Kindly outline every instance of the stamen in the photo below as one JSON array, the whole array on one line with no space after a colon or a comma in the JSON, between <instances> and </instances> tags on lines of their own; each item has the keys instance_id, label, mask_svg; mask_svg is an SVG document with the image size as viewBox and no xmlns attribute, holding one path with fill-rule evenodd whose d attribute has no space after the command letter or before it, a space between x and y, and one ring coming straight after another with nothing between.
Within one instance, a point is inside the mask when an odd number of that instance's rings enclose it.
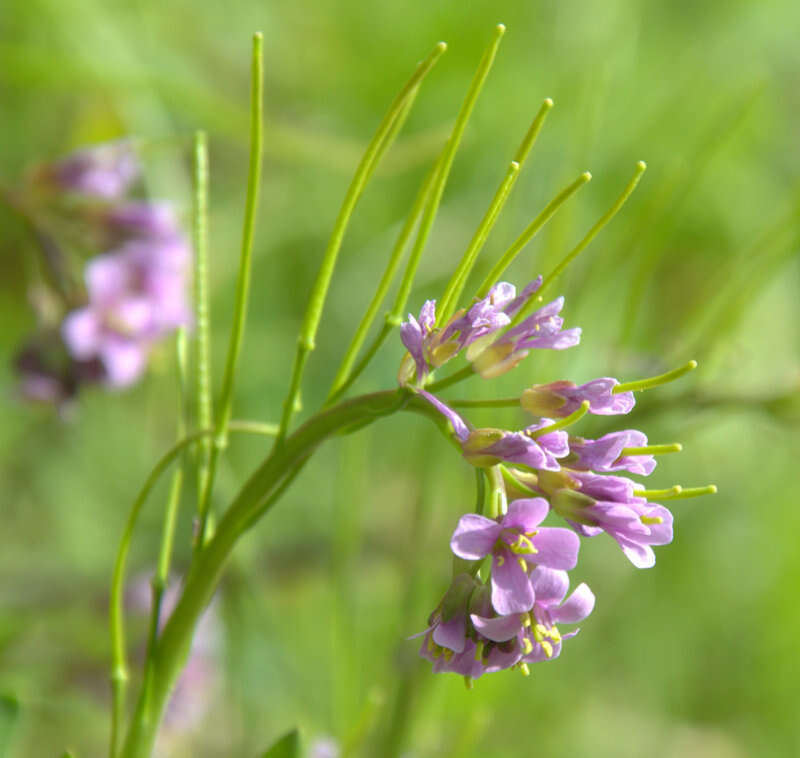
<instances>
[{"instance_id":1,"label":"stamen","mask_svg":"<svg viewBox=\"0 0 800 758\"><path fill-rule=\"evenodd\" d=\"M629 447L623 448L620 454L620 458L625 456L642 455L654 455L678 452L682 452L682 445L679 443L671 443L669 444L664 444L650 445L638 447Z\"/></svg>"},{"instance_id":2,"label":"stamen","mask_svg":"<svg viewBox=\"0 0 800 758\"><path fill-rule=\"evenodd\" d=\"M655 517L643 515L639 518L641 522L646 525L655 525L663 523L664 519L662 517L656 516Z\"/></svg>"},{"instance_id":3,"label":"stamen","mask_svg":"<svg viewBox=\"0 0 800 758\"><path fill-rule=\"evenodd\" d=\"M576 411L562 419L548 426L525 433L534 440L542 436L564 428L571 425L581 418L588 412L590 405L590 400L584 400L580 407Z\"/></svg>"},{"instance_id":4,"label":"stamen","mask_svg":"<svg viewBox=\"0 0 800 758\"><path fill-rule=\"evenodd\" d=\"M552 644L545 640L541 640L540 644L544 651L547 658L552 658L554 650Z\"/></svg>"},{"instance_id":5,"label":"stamen","mask_svg":"<svg viewBox=\"0 0 800 758\"><path fill-rule=\"evenodd\" d=\"M616 385L612 390L612 394L617 394L628 391L642 391L674 381L697 367L697 361L691 360L687 364L660 375L640 380L633 381Z\"/></svg>"},{"instance_id":6,"label":"stamen","mask_svg":"<svg viewBox=\"0 0 800 758\"><path fill-rule=\"evenodd\" d=\"M450 662L454 655L454 651L448 648L444 648L444 653L443 651L444 657L446 662Z\"/></svg>"},{"instance_id":7,"label":"stamen","mask_svg":"<svg viewBox=\"0 0 800 758\"><path fill-rule=\"evenodd\" d=\"M530 627L532 623L531 614L527 612L521 615L521 622L524 628Z\"/></svg>"},{"instance_id":8,"label":"stamen","mask_svg":"<svg viewBox=\"0 0 800 758\"><path fill-rule=\"evenodd\" d=\"M527 655L531 653L533 649L533 645L528 637L524 637L522 641L524 654Z\"/></svg>"},{"instance_id":9,"label":"stamen","mask_svg":"<svg viewBox=\"0 0 800 758\"><path fill-rule=\"evenodd\" d=\"M525 676L529 676L530 675L530 671L528 665L525 663L520 663L519 668L520 672Z\"/></svg>"},{"instance_id":10,"label":"stamen","mask_svg":"<svg viewBox=\"0 0 800 758\"><path fill-rule=\"evenodd\" d=\"M528 569L527 563L526 562L524 558L520 557L517 560L517 561L524 572L527 573Z\"/></svg>"}]
</instances>

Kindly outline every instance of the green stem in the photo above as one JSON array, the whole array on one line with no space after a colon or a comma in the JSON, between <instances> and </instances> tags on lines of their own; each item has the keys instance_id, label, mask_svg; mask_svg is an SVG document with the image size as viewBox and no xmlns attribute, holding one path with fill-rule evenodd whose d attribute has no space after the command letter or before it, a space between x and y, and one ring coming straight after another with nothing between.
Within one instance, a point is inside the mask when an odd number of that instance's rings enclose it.
<instances>
[{"instance_id":1,"label":"green stem","mask_svg":"<svg viewBox=\"0 0 800 758\"><path fill-rule=\"evenodd\" d=\"M194 243L195 249L194 268L195 332L194 342L195 350L195 386L197 398L197 425L201 428L213 428L211 377L208 251L208 188L209 178L207 140L205 132L199 130L195 135L193 161L194 205ZM198 496L198 513L202 512L202 500L208 482L211 448L211 439L205 436L198 444L197 490Z\"/></svg>"},{"instance_id":2,"label":"green stem","mask_svg":"<svg viewBox=\"0 0 800 758\"><path fill-rule=\"evenodd\" d=\"M657 455L683 451L681 443L672 443L666 444L651 445L636 447L627 447L622 449L619 457L642 455Z\"/></svg>"},{"instance_id":3,"label":"green stem","mask_svg":"<svg viewBox=\"0 0 800 758\"><path fill-rule=\"evenodd\" d=\"M520 397L514 397L512 398L501 398L489 400L459 400L447 401L447 405L452 408L499 408L520 407Z\"/></svg>"},{"instance_id":4,"label":"green stem","mask_svg":"<svg viewBox=\"0 0 800 758\"><path fill-rule=\"evenodd\" d=\"M499 464L503 479L510 485L519 489L525 493L533 497L540 497L541 493L531 488L522 482L509 470L503 464Z\"/></svg>"},{"instance_id":5,"label":"green stem","mask_svg":"<svg viewBox=\"0 0 800 758\"><path fill-rule=\"evenodd\" d=\"M240 261L237 281L233 321L223 377L213 450L208 463L207 475L202 492L199 511L199 527L195 549L201 550L205 542L211 498L220 448L226 445L228 426L232 411L233 391L244 333L250 286L252 253L260 187L263 146L263 34L254 33L251 66L251 89L250 156Z\"/></svg>"},{"instance_id":6,"label":"green stem","mask_svg":"<svg viewBox=\"0 0 800 758\"><path fill-rule=\"evenodd\" d=\"M498 282L503 274L519 254L538 233L563 204L584 185L591 180L590 172L584 172L571 184L563 190L550 201L501 257L488 274L479 288L477 294L479 298L485 297L492 286Z\"/></svg>"},{"instance_id":7,"label":"green stem","mask_svg":"<svg viewBox=\"0 0 800 758\"><path fill-rule=\"evenodd\" d=\"M118 753L119 738L124 718L126 687L128 673L125 638L123 601L126 565L132 537L141 509L161 475L184 450L198 441L213 435L216 430L204 429L189 435L178 442L157 462L134 501L125 526L115 560L109 602L109 614L112 656L111 677L112 689L111 740L110 757L114 758ZM232 421L229 426L229 431L274 436L277 432L277 425Z\"/></svg>"},{"instance_id":8,"label":"green stem","mask_svg":"<svg viewBox=\"0 0 800 758\"><path fill-rule=\"evenodd\" d=\"M590 405L590 400L584 400L579 408L571 414L552 424L529 433L532 438L535 439L558 430L565 428L573 424L581 418L588 412Z\"/></svg>"},{"instance_id":9,"label":"green stem","mask_svg":"<svg viewBox=\"0 0 800 758\"><path fill-rule=\"evenodd\" d=\"M402 320L419 263L433 225L449 175L453 161L467 123L494 60L501 39L506 28L501 24L495 28L493 37L480 62L461 107L452 131L435 165L434 172L436 177L420 225L393 307L387 317L387 322L399 324Z\"/></svg>"},{"instance_id":10,"label":"green stem","mask_svg":"<svg viewBox=\"0 0 800 758\"><path fill-rule=\"evenodd\" d=\"M644 391L673 381L679 378L693 370L698 366L697 361L691 360L682 366L660 375L644 379L618 384L612 389L612 394L618 394L622 392L633 391Z\"/></svg>"},{"instance_id":11,"label":"green stem","mask_svg":"<svg viewBox=\"0 0 800 758\"><path fill-rule=\"evenodd\" d=\"M344 382L334 394L329 397L329 403L339 399L352 385L363 372L392 331L395 325L391 324L387 321L382 326L370 345L352 371Z\"/></svg>"},{"instance_id":12,"label":"green stem","mask_svg":"<svg viewBox=\"0 0 800 758\"><path fill-rule=\"evenodd\" d=\"M281 487L293 470L300 465L327 439L407 408L435 419L439 415L422 400L402 389L358 397L317 414L286 439L282 446L274 450L250 478L222 517L213 536L203 551L197 555L194 568L186 580L182 595L163 631L156 653L152 680L148 698L140 697L122 754L123 758L145 758L150 755L158 727L170 692L178 676L190 646L193 629L215 589L226 560L241 535L272 506Z\"/></svg>"},{"instance_id":13,"label":"green stem","mask_svg":"<svg viewBox=\"0 0 800 758\"><path fill-rule=\"evenodd\" d=\"M622 193L610 208L595 224L581 241L567 254L544 280L537 293L537 297L530 299L516 317L513 323L518 323L526 317L534 308L538 307L543 293L558 277L564 270L593 240L599 233L613 218L619 211L637 186L642 175L646 169L646 164L640 160L636 165L634 173Z\"/></svg>"},{"instance_id":14,"label":"green stem","mask_svg":"<svg viewBox=\"0 0 800 758\"><path fill-rule=\"evenodd\" d=\"M435 382L431 383L426 389L431 392L437 392L470 377L474 375L474 370L471 364L469 364L451 375Z\"/></svg>"},{"instance_id":15,"label":"green stem","mask_svg":"<svg viewBox=\"0 0 800 758\"><path fill-rule=\"evenodd\" d=\"M163 597L168 580L184 474L183 465L178 465L174 470L164 516L161 545L156 572L151 581L152 603L149 633L144 666L144 687L148 688L152 673L152 665L154 653L157 645ZM178 332L176 342L178 384L177 401L178 412L177 419L177 441L186 436L187 422L186 392L187 376L187 338L185 328L181 327Z\"/></svg>"},{"instance_id":16,"label":"green stem","mask_svg":"<svg viewBox=\"0 0 800 758\"><path fill-rule=\"evenodd\" d=\"M548 97L542 104L531 124L511 163L506 176L498 189L492 202L451 279L440 301L439 312L439 320L442 324L446 323L459 301L468 278L483 247L508 197L541 130L547 115L553 106L553 101Z\"/></svg>"},{"instance_id":17,"label":"green stem","mask_svg":"<svg viewBox=\"0 0 800 758\"><path fill-rule=\"evenodd\" d=\"M363 155L348 189L338 215L310 296L298 339L289 391L284 401L280 428L275 446L281 446L287 433L300 390L302 377L309 353L315 349L315 339L330 284L347 227L359 198L378 165L380 159L388 148L390 139L396 134L394 123L407 113L406 107L407 101L415 96L419 85L446 49L446 43L439 42L427 58L418 65L416 71L395 98Z\"/></svg>"},{"instance_id":18,"label":"green stem","mask_svg":"<svg viewBox=\"0 0 800 758\"><path fill-rule=\"evenodd\" d=\"M502 472L500 465L494 465L485 470L489 481L490 492L488 518L496 518L507 513L507 501L505 485Z\"/></svg>"},{"instance_id":19,"label":"green stem","mask_svg":"<svg viewBox=\"0 0 800 758\"><path fill-rule=\"evenodd\" d=\"M486 492L486 484L485 473L483 469L476 467L475 469L476 483L476 505L475 512L482 515L485 508Z\"/></svg>"},{"instance_id":20,"label":"green stem","mask_svg":"<svg viewBox=\"0 0 800 758\"><path fill-rule=\"evenodd\" d=\"M326 403L331 403L340 397L361 373L387 336L391 328L384 325L385 335L375 341L368 351L368 360L360 362L356 370L352 370L353 365L401 262L407 243L425 207L436 173L434 169L429 172L420 188L391 253L389 261L372 299L347 350L335 377Z\"/></svg>"},{"instance_id":21,"label":"green stem","mask_svg":"<svg viewBox=\"0 0 800 758\"><path fill-rule=\"evenodd\" d=\"M654 499L664 500L683 499L713 494L717 494L717 486L713 485L691 488L685 488L677 485L667 490L640 490L634 491L634 495L641 497L645 497L649 500Z\"/></svg>"},{"instance_id":22,"label":"green stem","mask_svg":"<svg viewBox=\"0 0 800 758\"><path fill-rule=\"evenodd\" d=\"M505 176L497 190L466 251L451 278L440 300L437 319L440 324L446 324L453 312L466 284L467 279L507 199L518 177L521 168L519 163L512 161L509 165Z\"/></svg>"}]
</instances>

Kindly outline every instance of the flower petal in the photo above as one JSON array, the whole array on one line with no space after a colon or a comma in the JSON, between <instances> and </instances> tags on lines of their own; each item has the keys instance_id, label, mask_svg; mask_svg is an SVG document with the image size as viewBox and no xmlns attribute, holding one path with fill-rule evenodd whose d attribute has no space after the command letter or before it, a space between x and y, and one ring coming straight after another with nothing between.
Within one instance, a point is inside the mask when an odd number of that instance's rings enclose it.
<instances>
[{"instance_id":1,"label":"flower petal","mask_svg":"<svg viewBox=\"0 0 800 758\"><path fill-rule=\"evenodd\" d=\"M569 579L566 571L553 569L538 565L530 574L531 583L535 593L536 604L547 607L558 605L565 598L569 585Z\"/></svg>"},{"instance_id":2,"label":"flower petal","mask_svg":"<svg viewBox=\"0 0 800 758\"><path fill-rule=\"evenodd\" d=\"M467 514L461 517L451 539L450 545L453 553L459 557L469 560L479 560L490 553L501 532L501 527L497 522L477 514Z\"/></svg>"},{"instance_id":3,"label":"flower petal","mask_svg":"<svg viewBox=\"0 0 800 758\"><path fill-rule=\"evenodd\" d=\"M458 653L463 652L466 638L466 619L464 615L458 614L447 622L441 622L433 628L433 640L439 645L450 649Z\"/></svg>"},{"instance_id":4,"label":"flower petal","mask_svg":"<svg viewBox=\"0 0 800 758\"><path fill-rule=\"evenodd\" d=\"M501 615L506 615L528 611L533 607L534 599L534 593L528 576L518 561L518 557L508 550L502 549L493 555L491 582L492 588L492 604L496 612Z\"/></svg>"},{"instance_id":5,"label":"flower petal","mask_svg":"<svg viewBox=\"0 0 800 758\"><path fill-rule=\"evenodd\" d=\"M490 640L497 642L502 642L511 639L518 634L522 627L521 619L519 614L515 614L504 616L499 616L492 618L486 618L472 613L470 617L473 626L479 634Z\"/></svg>"},{"instance_id":6,"label":"flower petal","mask_svg":"<svg viewBox=\"0 0 800 758\"><path fill-rule=\"evenodd\" d=\"M572 530L564 528L540 528L532 541L538 552L531 556L531 560L540 565L555 569L570 570L576 566L580 541L577 535Z\"/></svg>"},{"instance_id":7,"label":"flower petal","mask_svg":"<svg viewBox=\"0 0 800 758\"><path fill-rule=\"evenodd\" d=\"M581 621L591 613L595 604L595 596L585 583L581 583L561 606L550 610L551 617L555 623L576 623Z\"/></svg>"},{"instance_id":8,"label":"flower petal","mask_svg":"<svg viewBox=\"0 0 800 758\"><path fill-rule=\"evenodd\" d=\"M544 498L526 498L514 500L509 504L507 513L503 518L501 524L502 528L518 528L524 532L532 531L542 522L549 512L550 506Z\"/></svg>"}]
</instances>

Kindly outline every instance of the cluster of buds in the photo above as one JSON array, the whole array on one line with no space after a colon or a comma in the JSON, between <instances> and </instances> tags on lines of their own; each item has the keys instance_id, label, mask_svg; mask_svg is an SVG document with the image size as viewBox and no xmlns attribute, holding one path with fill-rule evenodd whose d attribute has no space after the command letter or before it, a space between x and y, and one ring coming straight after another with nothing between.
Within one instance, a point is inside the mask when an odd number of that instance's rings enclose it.
<instances>
[{"instance_id":1,"label":"cluster of buds","mask_svg":"<svg viewBox=\"0 0 800 758\"><path fill-rule=\"evenodd\" d=\"M191 264L191 249L171 205L147 200L136 190L142 170L132 143L123 140L79 151L57 162L39 167L34 174L31 194L35 199L30 215L56 224L60 214L70 219L72 233L82 254L89 253L83 265L83 286L62 286L56 322L48 325L48 340L38 339L24 350L18 362L25 393L42 400L61 401L73 394L80 383L93 382L119 388L136 382L145 370L152 347L175 328L190 323L191 309L186 293ZM49 265L57 257L61 276L70 276L63 252L67 235L49 232L43 220L40 238L49 240ZM63 358L51 345L60 343Z\"/></svg>"},{"instance_id":2,"label":"cluster of buds","mask_svg":"<svg viewBox=\"0 0 800 758\"><path fill-rule=\"evenodd\" d=\"M581 537L611 535L634 566L647 569L655 564L654 547L672 542L672 512L652 500L690 496L714 492L715 487L647 491L618 471L647 477L656 467L656 454L680 451L680 444L650 445L644 433L629 428L592 439L572 435L566 430L585 414L612 415L628 414L635 405L634 391L662 384L696 367L694 362L660 377L622 384L613 378L601 378L579 385L566 381L531 386L522 393L518 405L537 418L523 430L473 427L456 409L425 388L437 368L464 350L472 371L488 379L515 367L532 349L564 349L579 344L581 330L563 328L561 297L514 324L514 320L541 286L541 276L518 294L510 283L497 283L484 297L437 328L435 301L425 302L418 320L411 316L401 328L401 338L408 352L400 367L399 381L434 407L447 420L466 460L484 471L491 486L487 504L479 497L478 512L461 516L449 544L456 559L453 581L425 629L421 654L433 662L434 671L461 673L469 683L483 674L513 668L529 674L529 664L558 657L564 640L578 633L574 630L563 634L557 625L581 622L594 608L595 596L583 582L567 597L570 571L577 565ZM540 526L550 514L562 519L566 526Z\"/></svg>"}]
</instances>

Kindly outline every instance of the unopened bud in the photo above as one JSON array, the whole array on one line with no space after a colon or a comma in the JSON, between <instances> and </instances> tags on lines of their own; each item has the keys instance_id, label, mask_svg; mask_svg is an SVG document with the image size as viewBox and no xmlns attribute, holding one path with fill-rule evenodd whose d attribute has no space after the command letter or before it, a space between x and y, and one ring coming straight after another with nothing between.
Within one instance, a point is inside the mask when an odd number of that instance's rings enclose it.
<instances>
[{"instance_id":1,"label":"unopened bud","mask_svg":"<svg viewBox=\"0 0 800 758\"><path fill-rule=\"evenodd\" d=\"M551 506L558 515L580 524L589 525L595 525L596 522L585 511L595 504L596 500L587 495L572 489L562 489L555 492L550 498Z\"/></svg>"}]
</instances>

